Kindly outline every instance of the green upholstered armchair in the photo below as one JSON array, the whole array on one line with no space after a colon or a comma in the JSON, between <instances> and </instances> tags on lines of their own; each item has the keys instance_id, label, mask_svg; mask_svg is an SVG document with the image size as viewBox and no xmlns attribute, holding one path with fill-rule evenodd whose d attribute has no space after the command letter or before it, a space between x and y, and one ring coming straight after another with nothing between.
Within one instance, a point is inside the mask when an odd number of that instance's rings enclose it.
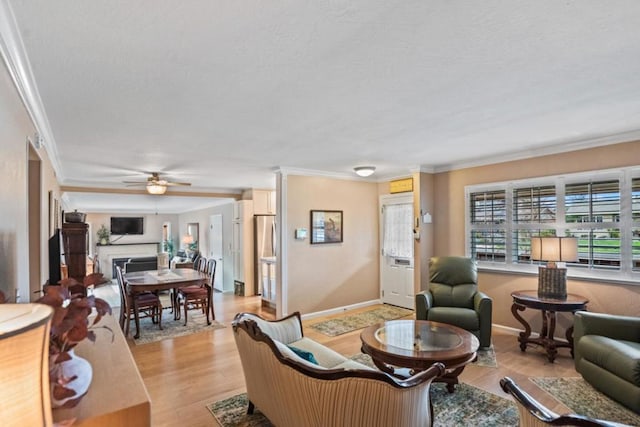
<instances>
[{"instance_id":1,"label":"green upholstered armchair","mask_svg":"<svg viewBox=\"0 0 640 427\"><path fill-rule=\"evenodd\" d=\"M574 340L575 368L588 383L605 394L640 414L640 317L621 316L580 311L575 313L573 334Z\"/></svg>"},{"instance_id":2,"label":"green upholstered armchair","mask_svg":"<svg viewBox=\"0 0 640 427\"><path fill-rule=\"evenodd\" d=\"M474 334L479 339L480 347L489 347L491 343L492 311L492 299L478 290L477 281L477 265L475 261L469 258L448 256L449 257L435 257L430 259L430 281L428 290L416 294L416 319L421 320L427 320L450 324L466 330Z\"/></svg>"}]
</instances>

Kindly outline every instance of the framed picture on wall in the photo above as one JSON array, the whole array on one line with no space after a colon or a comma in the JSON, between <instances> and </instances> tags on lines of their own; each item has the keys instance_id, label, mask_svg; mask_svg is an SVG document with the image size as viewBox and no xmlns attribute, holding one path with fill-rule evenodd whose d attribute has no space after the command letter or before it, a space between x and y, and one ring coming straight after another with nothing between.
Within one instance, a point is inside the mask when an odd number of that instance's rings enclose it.
<instances>
[{"instance_id":1,"label":"framed picture on wall","mask_svg":"<svg viewBox=\"0 0 640 427\"><path fill-rule=\"evenodd\" d=\"M310 210L310 227L311 231L310 244L337 243L343 242L343 211L327 210Z\"/></svg>"}]
</instances>

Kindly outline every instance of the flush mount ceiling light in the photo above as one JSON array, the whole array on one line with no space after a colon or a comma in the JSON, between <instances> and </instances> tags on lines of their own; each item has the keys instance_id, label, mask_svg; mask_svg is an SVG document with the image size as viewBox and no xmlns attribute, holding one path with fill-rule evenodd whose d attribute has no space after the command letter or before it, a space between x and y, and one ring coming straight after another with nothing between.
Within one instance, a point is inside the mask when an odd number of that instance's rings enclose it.
<instances>
[{"instance_id":1,"label":"flush mount ceiling light","mask_svg":"<svg viewBox=\"0 0 640 427\"><path fill-rule=\"evenodd\" d=\"M165 185L154 183L152 183L146 186L147 193L155 195L160 195L165 193L167 189L167 186Z\"/></svg>"},{"instance_id":2,"label":"flush mount ceiling light","mask_svg":"<svg viewBox=\"0 0 640 427\"><path fill-rule=\"evenodd\" d=\"M354 168L355 173L358 175L362 177L367 177L371 175L375 172L375 167L373 166L359 166Z\"/></svg>"}]
</instances>

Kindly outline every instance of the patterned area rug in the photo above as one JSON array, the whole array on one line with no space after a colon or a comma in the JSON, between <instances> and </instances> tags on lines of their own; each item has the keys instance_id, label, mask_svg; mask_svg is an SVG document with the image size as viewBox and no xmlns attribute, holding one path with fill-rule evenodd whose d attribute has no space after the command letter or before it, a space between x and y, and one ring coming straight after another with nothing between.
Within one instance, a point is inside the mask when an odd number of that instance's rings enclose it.
<instances>
[{"instance_id":1,"label":"patterned area rug","mask_svg":"<svg viewBox=\"0 0 640 427\"><path fill-rule=\"evenodd\" d=\"M310 325L311 328L323 334L331 337L341 335L355 330L364 328L382 322L407 316L413 314L412 310L402 308L388 305L383 307L355 314L340 317L320 322Z\"/></svg>"},{"instance_id":2,"label":"patterned area rug","mask_svg":"<svg viewBox=\"0 0 640 427\"><path fill-rule=\"evenodd\" d=\"M214 320L211 325L207 325L205 316L200 310L190 310L188 314L188 321L186 326L184 326L184 313L181 320L173 320L173 314L168 310L163 310L162 326L164 330L159 330L157 324L153 324L150 318L140 319L140 325L141 329L140 338L134 340L136 345L140 345L172 338L188 335L195 333L220 329L225 328L225 325ZM131 320L130 329L131 337L135 332L135 322Z\"/></svg>"},{"instance_id":3,"label":"patterned area rug","mask_svg":"<svg viewBox=\"0 0 640 427\"><path fill-rule=\"evenodd\" d=\"M557 400L577 414L626 424L640 426L640 415L635 413L607 397L595 389L581 377L560 378L558 377L543 377L541 378L530 378L535 384L550 394Z\"/></svg>"},{"instance_id":4,"label":"patterned area rug","mask_svg":"<svg viewBox=\"0 0 640 427\"><path fill-rule=\"evenodd\" d=\"M456 386L456 391L450 395L443 384L432 384L431 389L431 398L434 408L434 426L518 426L518 412L513 402L464 383ZM246 415L248 402L246 394L244 393L214 403L207 406L220 425L224 427L238 426L247 427L269 427L273 425L268 420L257 408L253 415Z\"/></svg>"},{"instance_id":5,"label":"patterned area rug","mask_svg":"<svg viewBox=\"0 0 640 427\"><path fill-rule=\"evenodd\" d=\"M498 366L496 357L493 345L491 347L484 349L479 349L477 352L477 360L472 363L476 366L479 366L497 368Z\"/></svg>"}]
</instances>

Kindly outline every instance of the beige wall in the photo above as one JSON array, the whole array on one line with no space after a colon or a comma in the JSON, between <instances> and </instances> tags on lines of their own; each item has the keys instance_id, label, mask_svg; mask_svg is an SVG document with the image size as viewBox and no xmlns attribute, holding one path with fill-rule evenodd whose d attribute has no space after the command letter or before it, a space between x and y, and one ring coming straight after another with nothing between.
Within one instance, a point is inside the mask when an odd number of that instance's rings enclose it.
<instances>
[{"instance_id":1,"label":"beige wall","mask_svg":"<svg viewBox=\"0 0 640 427\"><path fill-rule=\"evenodd\" d=\"M13 302L18 290L22 301L28 301L30 292L29 281L28 194L28 144L26 137L34 134L35 130L22 103L4 64L0 60L0 168L2 183L0 187L0 288Z\"/></svg>"},{"instance_id":2,"label":"beige wall","mask_svg":"<svg viewBox=\"0 0 640 427\"><path fill-rule=\"evenodd\" d=\"M290 175L287 179L287 228L285 232L288 251L287 273L288 279L288 312L310 313L378 299L379 292L378 197L378 185L374 183ZM310 244L310 239L294 240L295 228L307 228L310 234L310 210L343 210L343 244Z\"/></svg>"},{"instance_id":3,"label":"beige wall","mask_svg":"<svg viewBox=\"0 0 640 427\"><path fill-rule=\"evenodd\" d=\"M134 214L112 213L87 213L86 221L90 226L91 254L95 253L95 248L99 240L97 236L98 229L103 225L110 230L110 217L143 217L143 235L126 235L122 236L112 235L110 241L117 244L148 243L162 243L162 227L165 222L171 223L173 241L176 242L178 237L178 215L164 214L154 215L156 214ZM176 245L176 251L178 246Z\"/></svg>"},{"instance_id":4,"label":"beige wall","mask_svg":"<svg viewBox=\"0 0 640 427\"><path fill-rule=\"evenodd\" d=\"M465 222L464 189L467 185L514 180L536 177L640 165L640 141L564 153L459 170L435 174L434 255L465 255ZM593 311L634 315L640 315L640 286L568 280L568 292L582 295L590 299L589 309ZM493 323L517 328L521 327L510 312L511 300L510 293L515 290L530 289L537 289L537 276L533 275L501 274L481 272L479 276L479 287L494 299ZM535 326L539 325L538 317L539 313L525 311L524 318L535 318ZM563 318L560 323L567 324L570 320Z\"/></svg>"}]
</instances>

